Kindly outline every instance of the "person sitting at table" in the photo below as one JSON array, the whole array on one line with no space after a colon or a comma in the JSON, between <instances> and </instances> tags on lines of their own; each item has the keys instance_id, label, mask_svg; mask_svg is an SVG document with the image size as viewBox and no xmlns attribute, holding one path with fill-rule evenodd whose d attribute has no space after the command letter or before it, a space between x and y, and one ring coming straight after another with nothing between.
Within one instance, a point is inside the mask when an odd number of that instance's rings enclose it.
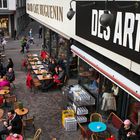
<instances>
[{"instance_id":1,"label":"person sitting at table","mask_svg":"<svg viewBox=\"0 0 140 140\"><path fill-rule=\"evenodd\" d=\"M22 121L20 117L20 116L17 115L14 111L15 110L11 110L7 112L8 119L7 120L3 122L4 126L4 129L2 130L0 130L0 140L2 140L2 136L5 135L9 135L11 133L21 134L22 130Z\"/></svg>"},{"instance_id":2,"label":"person sitting at table","mask_svg":"<svg viewBox=\"0 0 140 140\"><path fill-rule=\"evenodd\" d=\"M10 83L14 81L15 80L15 76L14 71L12 68L9 68L6 74L7 79Z\"/></svg>"},{"instance_id":3,"label":"person sitting at table","mask_svg":"<svg viewBox=\"0 0 140 140\"><path fill-rule=\"evenodd\" d=\"M59 59L58 60L58 65L61 66L65 71L67 61L66 58L65 54L62 53Z\"/></svg>"},{"instance_id":4,"label":"person sitting at table","mask_svg":"<svg viewBox=\"0 0 140 140\"><path fill-rule=\"evenodd\" d=\"M65 72L62 68L62 67L59 66L57 70L55 75L53 75L53 80L50 80L50 81L47 85L46 84L44 89L43 88L42 86L42 91L45 89L46 90L47 90L56 84L64 83L63 82L65 76ZM56 71L56 68L55 69Z\"/></svg>"},{"instance_id":5,"label":"person sitting at table","mask_svg":"<svg viewBox=\"0 0 140 140\"><path fill-rule=\"evenodd\" d=\"M136 135L133 130L131 122L129 119L126 119L123 123L120 129L119 130L119 140L131 140L131 137L133 139L132 137L135 135ZM134 139L134 140L135 140L136 139Z\"/></svg>"},{"instance_id":6,"label":"person sitting at table","mask_svg":"<svg viewBox=\"0 0 140 140\"><path fill-rule=\"evenodd\" d=\"M11 87L10 86L10 82L8 81L6 76L3 76L2 80L1 78L0 81L0 89L1 89L5 86Z\"/></svg>"},{"instance_id":7,"label":"person sitting at table","mask_svg":"<svg viewBox=\"0 0 140 140\"><path fill-rule=\"evenodd\" d=\"M48 71L52 73L53 76L55 73L55 71L56 63L54 59L51 59L50 63L48 65Z\"/></svg>"}]
</instances>

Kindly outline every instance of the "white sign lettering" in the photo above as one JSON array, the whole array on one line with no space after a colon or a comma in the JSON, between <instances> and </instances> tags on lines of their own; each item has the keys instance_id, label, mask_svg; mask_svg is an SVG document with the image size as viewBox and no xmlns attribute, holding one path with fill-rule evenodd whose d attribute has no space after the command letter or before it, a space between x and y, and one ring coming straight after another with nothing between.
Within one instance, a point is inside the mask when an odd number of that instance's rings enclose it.
<instances>
[{"instance_id":1,"label":"white sign lettering","mask_svg":"<svg viewBox=\"0 0 140 140\"><path fill-rule=\"evenodd\" d=\"M137 25L138 25L137 29L136 40L135 47L135 51L139 52L140 50L140 14L136 14L136 20L138 21Z\"/></svg>"},{"instance_id":2,"label":"white sign lettering","mask_svg":"<svg viewBox=\"0 0 140 140\"><path fill-rule=\"evenodd\" d=\"M100 38L104 39L108 41L110 38L110 27L106 27L108 28L102 32L101 31L101 27L100 20L99 22L100 16L105 12L103 10L99 10L99 14L98 12L95 8L93 11L92 9L92 17L91 30L91 34L94 36L98 36Z\"/></svg>"},{"instance_id":3,"label":"white sign lettering","mask_svg":"<svg viewBox=\"0 0 140 140\"><path fill-rule=\"evenodd\" d=\"M122 13L124 12L117 12L116 17L116 21L114 18L115 24L114 29L114 33L112 33L110 27L107 27L106 30L101 31L101 25L99 20L101 16L104 12L103 10L92 9L92 13L91 30L91 35L96 36L107 41L109 41L110 40L110 36L114 36L111 39L113 39L112 42L119 45L126 47L135 51L140 52L140 14L136 14L128 12ZM135 33L134 31L135 28Z\"/></svg>"},{"instance_id":4,"label":"white sign lettering","mask_svg":"<svg viewBox=\"0 0 140 140\"><path fill-rule=\"evenodd\" d=\"M132 13L125 13L125 17L124 30L123 42L123 46L127 47L127 39L129 43L129 48L132 49L133 49L132 32L133 34L134 28L134 20L135 22L134 18L134 14Z\"/></svg>"},{"instance_id":5,"label":"white sign lettering","mask_svg":"<svg viewBox=\"0 0 140 140\"><path fill-rule=\"evenodd\" d=\"M121 45L122 45L122 12L118 12L117 14L115 27L114 34L114 36L113 43L117 43L117 39L118 40L118 44Z\"/></svg>"}]
</instances>

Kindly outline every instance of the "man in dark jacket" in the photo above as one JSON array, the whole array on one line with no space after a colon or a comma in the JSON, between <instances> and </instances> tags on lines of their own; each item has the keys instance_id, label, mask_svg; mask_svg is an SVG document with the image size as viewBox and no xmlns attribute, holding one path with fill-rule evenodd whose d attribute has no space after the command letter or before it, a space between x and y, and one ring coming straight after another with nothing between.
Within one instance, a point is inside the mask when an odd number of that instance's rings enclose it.
<instances>
[{"instance_id":1,"label":"man in dark jacket","mask_svg":"<svg viewBox=\"0 0 140 140\"><path fill-rule=\"evenodd\" d=\"M8 120L3 122L4 126L4 129L0 131L0 136L0 140L2 140L2 137L1 136L4 135L9 135L11 133L21 134L22 130L22 121L20 117L20 116L17 115L14 111L15 110L10 110L10 112L9 110L7 114L8 116Z\"/></svg>"}]
</instances>

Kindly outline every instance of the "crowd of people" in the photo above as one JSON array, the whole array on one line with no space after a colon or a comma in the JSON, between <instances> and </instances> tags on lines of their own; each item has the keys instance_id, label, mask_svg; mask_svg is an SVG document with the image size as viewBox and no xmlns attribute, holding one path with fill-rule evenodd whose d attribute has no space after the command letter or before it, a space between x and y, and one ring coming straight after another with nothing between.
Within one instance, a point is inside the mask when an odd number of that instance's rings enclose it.
<instances>
[{"instance_id":1,"label":"crowd of people","mask_svg":"<svg viewBox=\"0 0 140 140\"><path fill-rule=\"evenodd\" d=\"M10 83L12 83L15 79L15 74L13 69L14 65L12 60L10 57L8 60L8 63L6 67L4 67L2 62L0 62L0 90L1 90L5 87L9 87L10 89ZM1 103L0 106L3 102L2 99L3 101L3 97L1 95L0 97L1 102L0 103Z\"/></svg>"},{"instance_id":2,"label":"crowd of people","mask_svg":"<svg viewBox=\"0 0 140 140\"><path fill-rule=\"evenodd\" d=\"M40 55L42 61L42 65L43 63L44 67L47 71L47 73L48 73L53 77L53 81L52 79L50 80L42 80L41 83L41 87L42 91L46 91L55 85L62 84L63 84L63 83L65 79L66 74L65 70L66 62L65 57L64 57L62 53L62 55L59 59L55 59L55 58L49 56L49 55L45 50L41 50ZM31 79L30 75L27 75L27 81L26 79L27 86L30 85L29 82Z\"/></svg>"},{"instance_id":3,"label":"crowd of people","mask_svg":"<svg viewBox=\"0 0 140 140\"><path fill-rule=\"evenodd\" d=\"M23 36L20 41L21 50L19 51L22 53L26 52L25 51L25 49L28 54L30 45L34 44L34 40L32 30L32 28L31 28L28 33L28 38L27 36ZM39 26L39 38L42 38L42 26Z\"/></svg>"}]
</instances>

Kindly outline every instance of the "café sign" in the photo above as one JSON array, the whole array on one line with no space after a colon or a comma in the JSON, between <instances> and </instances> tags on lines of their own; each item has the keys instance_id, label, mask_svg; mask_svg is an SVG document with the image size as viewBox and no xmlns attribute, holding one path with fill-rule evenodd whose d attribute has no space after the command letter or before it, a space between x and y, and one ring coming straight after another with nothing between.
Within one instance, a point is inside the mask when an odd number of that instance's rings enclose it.
<instances>
[{"instance_id":1,"label":"caf\u00e9 sign","mask_svg":"<svg viewBox=\"0 0 140 140\"><path fill-rule=\"evenodd\" d=\"M86 6L83 8L80 3L81 2L77 2L76 9L77 9L76 14L76 35L77 35L92 42L108 49L134 61L140 64L140 8L137 9L139 10L130 9L124 10L114 11L114 9L110 9L110 12L113 13L114 17L113 22L111 26L106 28L106 29L102 27L99 20L101 16L104 12L104 2L99 1L101 2L97 2L97 7L96 4L93 8L90 6ZM128 2L123 2L126 6Z\"/></svg>"},{"instance_id":2,"label":"caf\u00e9 sign","mask_svg":"<svg viewBox=\"0 0 140 140\"><path fill-rule=\"evenodd\" d=\"M53 5L49 5L37 4L27 3L27 11L30 12L37 13L35 14L41 15L47 17L51 19L54 19L58 21L63 22L63 7L61 6Z\"/></svg>"}]
</instances>

